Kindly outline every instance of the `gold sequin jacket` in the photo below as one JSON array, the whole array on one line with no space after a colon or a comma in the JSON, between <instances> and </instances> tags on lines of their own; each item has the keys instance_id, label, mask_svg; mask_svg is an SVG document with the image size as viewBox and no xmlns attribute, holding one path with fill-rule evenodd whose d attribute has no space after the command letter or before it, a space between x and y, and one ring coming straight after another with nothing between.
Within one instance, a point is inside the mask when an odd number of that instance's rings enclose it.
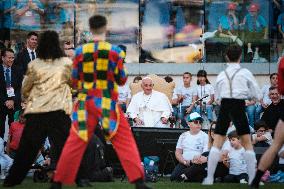
<instances>
[{"instance_id":1,"label":"gold sequin jacket","mask_svg":"<svg viewBox=\"0 0 284 189\"><path fill-rule=\"evenodd\" d=\"M72 110L72 106L71 81L72 60L66 57L63 57L58 59L52 60L48 60L36 59L28 64L28 69L23 81L22 88L22 94L23 100L27 103L25 111L25 114L36 113L42 113L60 110L66 111L66 114L71 114Z\"/></svg>"}]
</instances>

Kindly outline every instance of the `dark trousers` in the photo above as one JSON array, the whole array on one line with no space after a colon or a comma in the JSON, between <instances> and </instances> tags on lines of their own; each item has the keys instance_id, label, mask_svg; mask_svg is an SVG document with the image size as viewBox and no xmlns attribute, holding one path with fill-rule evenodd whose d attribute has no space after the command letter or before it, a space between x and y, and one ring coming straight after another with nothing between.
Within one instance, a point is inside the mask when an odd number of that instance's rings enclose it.
<instances>
[{"instance_id":1,"label":"dark trousers","mask_svg":"<svg viewBox=\"0 0 284 189\"><path fill-rule=\"evenodd\" d=\"M173 172L172 173L171 178L170 176L171 181L175 181L174 180L178 181L182 180L181 175L184 174L185 174L189 182L202 182L202 180L206 177L207 173L206 169L207 165L207 163L201 164L191 164L190 166L186 166L182 164L179 163L175 168ZM224 166L225 165L221 162L220 161L217 165L216 172L215 170L214 178L224 178L228 173L228 168Z\"/></svg>"},{"instance_id":2,"label":"dark trousers","mask_svg":"<svg viewBox=\"0 0 284 189\"><path fill-rule=\"evenodd\" d=\"M4 139L5 129L5 124L7 114L8 116L8 120L9 128L11 124L14 120L14 114L15 110L7 109L7 107L3 106L1 106L0 109L0 136L3 140Z\"/></svg>"},{"instance_id":3,"label":"dark trousers","mask_svg":"<svg viewBox=\"0 0 284 189\"><path fill-rule=\"evenodd\" d=\"M97 146L96 148L95 138L96 136L94 135L90 140L84 153L79 169L77 175L77 179L89 179L89 175L92 171L94 165L95 159L95 153Z\"/></svg>"},{"instance_id":4,"label":"dark trousers","mask_svg":"<svg viewBox=\"0 0 284 189\"><path fill-rule=\"evenodd\" d=\"M189 166L186 166L180 163L178 163L174 169L171 175L170 180L173 181L180 181L181 179L181 177L180 176L185 173L185 169L189 168Z\"/></svg>"},{"instance_id":5,"label":"dark trousers","mask_svg":"<svg viewBox=\"0 0 284 189\"><path fill-rule=\"evenodd\" d=\"M186 169L184 174L185 174L188 179L188 182L202 182L202 180L206 177L207 171L206 172L207 163L203 163L205 164L195 164L191 165L188 169Z\"/></svg>"},{"instance_id":6,"label":"dark trousers","mask_svg":"<svg viewBox=\"0 0 284 189\"><path fill-rule=\"evenodd\" d=\"M254 147L270 147L270 145L264 141L259 141L261 142L257 142L255 145L254 143Z\"/></svg>"},{"instance_id":7,"label":"dark trousers","mask_svg":"<svg viewBox=\"0 0 284 189\"><path fill-rule=\"evenodd\" d=\"M230 175L228 175L224 178L224 182L229 183L238 183L241 181L239 180L246 179L244 180L248 181L248 174L244 173L243 173L239 175L228 174Z\"/></svg>"},{"instance_id":8,"label":"dark trousers","mask_svg":"<svg viewBox=\"0 0 284 189\"><path fill-rule=\"evenodd\" d=\"M100 140L95 134L90 140L83 156L78 173L77 174L77 180L82 179L88 179L93 182L107 182L112 181L112 171L106 168L106 166L104 154L103 144ZM102 147L98 147L99 144Z\"/></svg>"},{"instance_id":9,"label":"dark trousers","mask_svg":"<svg viewBox=\"0 0 284 189\"><path fill-rule=\"evenodd\" d=\"M4 182L5 183L13 184L14 185L19 184L22 182L31 166L34 162L38 154L40 149L43 145L47 136L52 146L51 147L53 151L51 159L51 167L55 167L60 155L66 140L68 136L71 123L70 116L66 115L64 111L55 111L53 112L44 113L36 114L30 114L26 115L26 124L24 128L23 132L13 165L10 169L7 177Z\"/></svg>"},{"instance_id":10,"label":"dark trousers","mask_svg":"<svg viewBox=\"0 0 284 189\"><path fill-rule=\"evenodd\" d=\"M225 136L231 121L233 121L234 124L236 128L238 135L242 136L240 135L250 134L250 131L245 109L245 102L244 100L234 99L222 99L221 102L220 112L218 117L216 126L215 133L220 135Z\"/></svg>"}]
</instances>

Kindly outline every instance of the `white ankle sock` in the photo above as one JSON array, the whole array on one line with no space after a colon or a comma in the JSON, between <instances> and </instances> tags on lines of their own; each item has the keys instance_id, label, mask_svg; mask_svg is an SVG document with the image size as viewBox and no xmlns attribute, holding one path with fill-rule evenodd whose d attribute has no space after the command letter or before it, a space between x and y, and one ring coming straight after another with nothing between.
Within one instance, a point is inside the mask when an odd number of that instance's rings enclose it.
<instances>
[{"instance_id":1,"label":"white ankle sock","mask_svg":"<svg viewBox=\"0 0 284 189\"><path fill-rule=\"evenodd\" d=\"M218 162L220 159L221 153L220 149L217 148L213 146L210 151L208 158L207 176L207 179L212 180L214 180L214 175Z\"/></svg>"},{"instance_id":2,"label":"white ankle sock","mask_svg":"<svg viewBox=\"0 0 284 189\"><path fill-rule=\"evenodd\" d=\"M249 178L249 182L248 182L250 185L255 176L256 170L256 162L257 164L255 152L251 150L246 150L244 154L244 158L246 162L247 166L247 171Z\"/></svg>"}]
</instances>

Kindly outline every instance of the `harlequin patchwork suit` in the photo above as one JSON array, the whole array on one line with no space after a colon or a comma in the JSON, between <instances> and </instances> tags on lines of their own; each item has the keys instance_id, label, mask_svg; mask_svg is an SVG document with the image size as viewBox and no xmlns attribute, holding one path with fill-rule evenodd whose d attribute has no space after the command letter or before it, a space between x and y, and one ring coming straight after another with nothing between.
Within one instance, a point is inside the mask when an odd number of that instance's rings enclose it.
<instances>
[{"instance_id":1,"label":"harlequin patchwork suit","mask_svg":"<svg viewBox=\"0 0 284 189\"><path fill-rule=\"evenodd\" d=\"M70 184L74 183L80 163L88 142L92 136L96 125L100 123L104 132L106 139L111 141L114 148L128 177L130 182L144 178L144 171L142 167L139 153L128 123L123 113L116 102L118 98L118 85L124 85L127 79L126 72L123 65L125 54L120 48L104 41L95 41L83 45L77 48L73 66L72 76L73 82L73 89L78 90L78 102L75 103L74 110L72 114L72 125L69 136L63 150L57 166L54 178L54 182L60 182L64 184Z\"/></svg>"}]
</instances>

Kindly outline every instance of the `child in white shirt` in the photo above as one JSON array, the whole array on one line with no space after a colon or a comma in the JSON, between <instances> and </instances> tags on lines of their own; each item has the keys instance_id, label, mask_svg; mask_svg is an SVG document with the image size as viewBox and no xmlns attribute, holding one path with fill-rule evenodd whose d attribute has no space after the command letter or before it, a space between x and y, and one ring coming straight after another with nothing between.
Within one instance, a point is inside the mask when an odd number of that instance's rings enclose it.
<instances>
[{"instance_id":1,"label":"child in white shirt","mask_svg":"<svg viewBox=\"0 0 284 189\"><path fill-rule=\"evenodd\" d=\"M208 164L207 175L202 184L205 185L212 185L214 180L214 174L221 155L221 148L225 140L226 136L225 136L231 121L233 122L239 135L245 149L244 158L247 163L247 172L249 176L249 184L255 176L256 157L251 140L250 130L245 110L245 100L250 100L254 99L259 100L261 99L261 92L253 75L249 70L240 66L240 62L242 55L242 48L237 45L230 45L227 49L226 56L225 56L228 62L228 67L217 76L215 90L215 98L221 102L220 110L215 131L216 136L208 157Z\"/></svg>"},{"instance_id":2,"label":"child in white shirt","mask_svg":"<svg viewBox=\"0 0 284 189\"><path fill-rule=\"evenodd\" d=\"M244 154L245 150L242 146L236 131L232 131L228 136L230 143L232 147L228 154L228 158L224 160L224 162L229 168L229 174L224 178L224 182L237 183L247 183L248 177L247 170L247 166L246 162L244 158Z\"/></svg>"}]
</instances>

